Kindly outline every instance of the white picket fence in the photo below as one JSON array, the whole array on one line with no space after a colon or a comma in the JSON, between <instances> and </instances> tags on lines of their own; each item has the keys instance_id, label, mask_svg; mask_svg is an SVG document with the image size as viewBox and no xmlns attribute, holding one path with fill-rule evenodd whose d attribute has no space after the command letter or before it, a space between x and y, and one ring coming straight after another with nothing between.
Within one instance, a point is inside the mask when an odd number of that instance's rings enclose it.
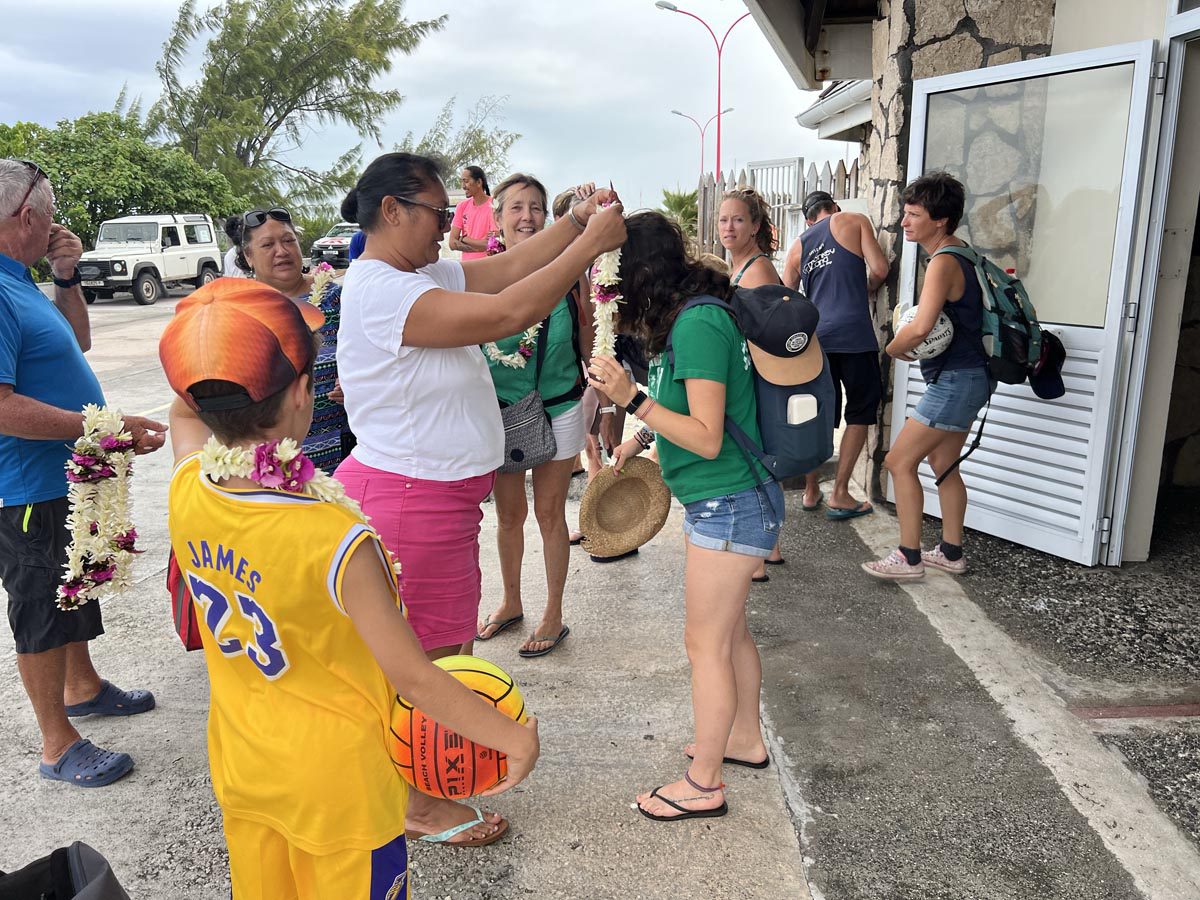
<instances>
[{"instance_id":1,"label":"white picket fence","mask_svg":"<svg viewBox=\"0 0 1200 900\"><path fill-rule=\"evenodd\" d=\"M727 191L747 187L756 189L770 205L772 223L775 227L780 247L779 262L789 246L804 230L805 224L801 205L805 196L815 190L826 190L837 199L856 198L859 192L859 165L857 159L848 170L841 160L834 168L827 161L819 170L814 162L805 170L803 157L752 162L739 172L706 174L699 180L697 198L698 211L697 238L701 252L725 256L717 232L717 213L722 198Z\"/></svg>"}]
</instances>

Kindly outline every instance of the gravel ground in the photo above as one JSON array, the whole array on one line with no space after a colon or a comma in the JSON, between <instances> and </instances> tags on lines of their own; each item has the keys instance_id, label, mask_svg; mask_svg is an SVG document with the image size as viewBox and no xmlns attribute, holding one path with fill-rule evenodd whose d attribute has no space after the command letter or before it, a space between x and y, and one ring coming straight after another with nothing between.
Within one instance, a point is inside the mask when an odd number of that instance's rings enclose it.
<instances>
[{"instance_id":1,"label":"gravel ground","mask_svg":"<svg viewBox=\"0 0 1200 900\"><path fill-rule=\"evenodd\" d=\"M1101 736L1105 743L1120 750L1135 770L1147 779L1150 792L1156 802L1194 842L1200 843L1200 723L1188 723L1168 732L1136 728L1126 734Z\"/></svg>"},{"instance_id":2,"label":"gravel ground","mask_svg":"<svg viewBox=\"0 0 1200 900\"><path fill-rule=\"evenodd\" d=\"M1200 676L1200 526L1200 490L1174 489L1160 499L1150 561L1116 568L1089 568L968 529L966 544L971 569L960 579L974 600L1002 627L1072 675L1131 683L1152 679L1166 688L1194 684ZM926 524L926 547L938 539L938 521L929 518Z\"/></svg>"}]
</instances>

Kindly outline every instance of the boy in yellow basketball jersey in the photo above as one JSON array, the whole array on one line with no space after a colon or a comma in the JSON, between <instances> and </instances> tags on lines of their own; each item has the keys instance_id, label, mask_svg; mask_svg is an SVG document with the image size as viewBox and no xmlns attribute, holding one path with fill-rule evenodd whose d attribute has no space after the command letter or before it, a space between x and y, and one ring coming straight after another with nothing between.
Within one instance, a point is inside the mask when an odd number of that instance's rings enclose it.
<instances>
[{"instance_id":1,"label":"boy in yellow basketball jersey","mask_svg":"<svg viewBox=\"0 0 1200 900\"><path fill-rule=\"evenodd\" d=\"M320 311L251 280L219 279L180 302L159 346L168 381L194 415L172 417L176 466L168 493L171 543L196 606L211 686L208 738L213 789L223 812L234 900L403 900L408 897L404 828L407 791L389 756L390 720L395 692L458 733L508 754L508 779L489 794L514 786L533 769L539 749L535 720L519 726L427 660L403 615L388 555L379 538L334 482L293 451L310 428L315 329L323 321Z\"/></svg>"}]
</instances>

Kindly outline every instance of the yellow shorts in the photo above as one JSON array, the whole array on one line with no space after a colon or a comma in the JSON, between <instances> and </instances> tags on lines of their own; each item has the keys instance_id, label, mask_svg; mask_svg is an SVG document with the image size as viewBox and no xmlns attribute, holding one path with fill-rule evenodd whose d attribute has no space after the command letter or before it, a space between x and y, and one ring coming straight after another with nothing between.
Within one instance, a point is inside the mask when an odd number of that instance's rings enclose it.
<instances>
[{"instance_id":1,"label":"yellow shorts","mask_svg":"<svg viewBox=\"0 0 1200 900\"><path fill-rule=\"evenodd\" d=\"M374 851L349 850L318 856L299 849L278 832L257 822L227 816L224 820L224 830L229 853L233 900L387 900L408 900L407 846L404 834Z\"/></svg>"}]
</instances>

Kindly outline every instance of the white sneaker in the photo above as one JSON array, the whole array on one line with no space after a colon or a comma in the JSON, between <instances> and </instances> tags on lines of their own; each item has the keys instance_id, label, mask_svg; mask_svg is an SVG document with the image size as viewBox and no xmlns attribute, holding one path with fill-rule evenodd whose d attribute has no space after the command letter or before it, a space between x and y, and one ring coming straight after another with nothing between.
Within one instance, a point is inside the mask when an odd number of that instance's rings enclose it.
<instances>
[{"instance_id":1,"label":"white sneaker","mask_svg":"<svg viewBox=\"0 0 1200 900\"><path fill-rule=\"evenodd\" d=\"M922 551L922 560L924 564L953 575L963 574L967 568L965 556L953 561L946 557L939 544L932 549Z\"/></svg>"},{"instance_id":2,"label":"white sneaker","mask_svg":"<svg viewBox=\"0 0 1200 900\"><path fill-rule=\"evenodd\" d=\"M863 563L862 569L874 577L886 580L901 581L914 581L924 579L925 569L923 561L915 565L910 565L902 553L897 548L888 556L881 560Z\"/></svg>"}]
</instances>

